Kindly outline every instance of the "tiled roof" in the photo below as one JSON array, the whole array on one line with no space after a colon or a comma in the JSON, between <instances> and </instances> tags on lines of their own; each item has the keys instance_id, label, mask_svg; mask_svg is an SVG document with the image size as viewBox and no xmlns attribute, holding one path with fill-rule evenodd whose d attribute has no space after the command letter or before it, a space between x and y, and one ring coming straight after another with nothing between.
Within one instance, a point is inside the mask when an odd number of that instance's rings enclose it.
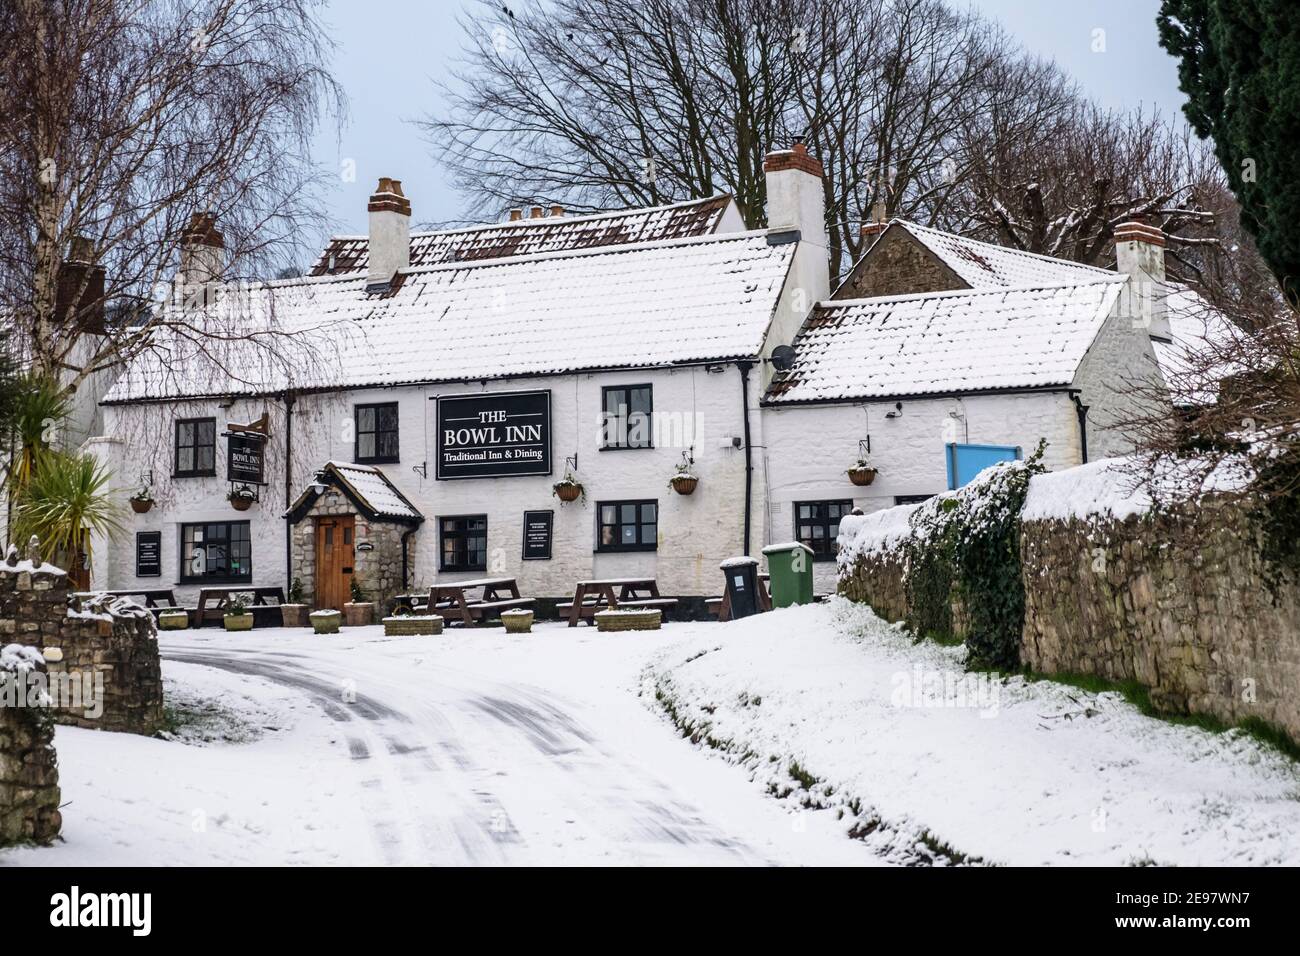
<instances>
[{"instance_id":1,"label":"tiled roof","mask_svg":"<svg viewBox=\"0 0 1300 956\"><path fill-rule=\"evenodd\" d=\"M880 398L1069 384L1124 286L1124 278L1112 275L1109 282L1013 289L967 290L820 303L795 339L796 358L792 369L777 375L765 398L769 403Z\"/></svg>"},{"instance_id":2,"label":"tiled roof","mask_svg":"<svg viewBox=\"0 0 1300 956\"><path fill-rule=\"evenodd\" d=\"M452 230L411 234L410 265L416 267L553 252L711 235L717 228L732 197L723 195L676 204L583 216L551 216ZM368 267L368 236L334 236L309 274L313 275L364 273Z\"/></svg>"},{"instance_id":3,"label":"tiled roof","mask_svg":"<svg viewBox=\"0 0 1300 956\"><path fill-rule=\"evenodd\" d=\"M924 245L973 289L1113 281L1117 273L1071 261L1044 256L965 238L954 234L895 219L889 228L902 228Z\"/></svg>"},{"instance_id":4,"label":"tiled roof","mask_svg":"<svg viewBox=\"0 0 1300 956\"><path fill-rule=\"evenodd\" d=\"M207 321L234 341L171 337L161 328L152 348L132 361L105 398L107 402L281 392L289 388L332 388L496 378L614 368L636 368L757 356L793 258L794 244L769 244L763 231L420 268L399 275L393 291L367 294L365 274L292 279L233 292ZM262 346L240 339L256 333Z\"/></svg>"}]
</instances>

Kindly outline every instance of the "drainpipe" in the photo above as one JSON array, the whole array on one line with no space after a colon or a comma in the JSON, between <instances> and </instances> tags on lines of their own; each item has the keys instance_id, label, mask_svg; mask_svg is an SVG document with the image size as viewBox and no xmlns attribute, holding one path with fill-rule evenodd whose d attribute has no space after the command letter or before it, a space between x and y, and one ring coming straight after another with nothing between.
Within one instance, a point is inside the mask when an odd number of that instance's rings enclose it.
<instances>
[{"instance_id":1,"label":"drainpipe","mask_svg":"<svg viewBox=\"0 0 1300 956\"><path fill-rule=\"evenodd\" d=\"M285 506L286 512L292 504L293 475L292 470L293 424L293 410L296 399L292 392L286 392L283 397L286 415L285 488ZM286 595L292 584L293 578L292 523L286 518L286 539L286 576L285 583Z\"/></svg>"},{"instance_id":2,"label":"drainpipe","mask_svg":"<svg viewBox=\"0 0 1300 956\"><path fill-rule=\"evenodd\" d=\"M749 388L748 375L754 363L749 361L741 361L736 363L742 378L742 400L743 434L745 461L745 489L743 555L750 556L750 545L752 514L752 487L753 475L750 420L748 405Z\"/></svg>"},{"instance_id":3,"label":"drainpipe","mask_svg":"<svg viewBox=\"0 0 1300 956\"><path fill-rule=\"evenodd\" d=\"M1077 393L1072 393L1071 397L1076 406L1081 444L1082 464L1087 464L1089 460L1087 437L1087 415L1090 407L1082 403Z\"/></svg>"}]
</instances>

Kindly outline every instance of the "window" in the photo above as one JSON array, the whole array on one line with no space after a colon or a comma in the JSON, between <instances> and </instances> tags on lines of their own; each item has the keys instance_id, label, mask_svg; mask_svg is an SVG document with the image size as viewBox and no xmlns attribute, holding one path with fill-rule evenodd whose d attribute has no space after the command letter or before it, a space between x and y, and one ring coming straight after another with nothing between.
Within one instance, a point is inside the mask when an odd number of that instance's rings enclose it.
<instances>
[{"instance_id":1,"label":"window","mask_svg":"<svg viewBox=\"0 0 1300 956\"><path fill-rule=\"evenodd\" d=\"M657 550L657 501L653 500L598 502L598 527L597 550L606 552L617 551Z\"/></svg>"},{"instance_id":2,"label":"window","mask_svg":"<svg viewBox=\"0 0 1300 956\"><path fill-rule=\"evenodd\" d=\"M833 559L837 552L837 540L840 519L852 512L853 500L834 500L832 501L795 502L796 528L796 539L813 550L814 561Z\"/></svg>"},{"instance_id":3,"label":"window","mask_svg":"<svg viewBox=\"0 0 1300 956\"><path fill-rule=\"evenodd\" d=\"M440 519L441 541L441 570L446 572L467 571L482 571L486 569L487 531L487 519L485 515L446 517Z\"/></svg>"},{"instance_id":4,"label":"window","mask_svg":"<svg viewBox=\"0 0 1300 956\"><path fill-rule=\"evenodd\" d=\"M395 463L399 461L398 426L398 404L394 403L355 405L355 425L356 435L354 461L358 463Z\"/></svg>"},{"instance_id":5,"label":"window","mask_svg":"<svg viewBox=\"0 0 1300 956\"><path fill-rule=\"evenodd\" d=\"M897 495L894 497L895 505L903 505L920 504L935 496L931 494L918 494L914 495Z\"/></svg>"},{"instance_id":6,"label":"window","mask_svg":"<svg viewBox=\"0 0 1300 956\"><path fill-rule=\"evenodd\" d=\"M652 387L648 385L606 387L603 390L603 413L604 417L603 448L609 449L628 448L652 448Z\"/></svg>"},{"instance_id":7,"label":"window","mask_svg":"<svg viewBox=\"0 0 1300 956\"><path fill-rule=\"evenodd\" d=\"M183 582L212 583L239 583L252 581L250 526L249 521L185 524L181 526L181 559L180 577Z\"/></svg>"},{"instance_id":8,"label":"window","mask_svg":"<svg viewBox=\"0 0 1300 956\"><path fill-rule=\"evenodd\" d=\"M216 418L177 420L175 427L174 477L206 477L215 475Z\"/></svg>"}]
</instances>

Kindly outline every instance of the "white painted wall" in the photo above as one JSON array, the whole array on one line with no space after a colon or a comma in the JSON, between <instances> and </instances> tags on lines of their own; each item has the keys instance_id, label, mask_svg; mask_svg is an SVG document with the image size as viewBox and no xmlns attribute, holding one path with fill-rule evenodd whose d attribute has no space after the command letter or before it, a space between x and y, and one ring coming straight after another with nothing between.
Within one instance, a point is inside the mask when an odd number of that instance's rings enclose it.
<instances>
[{"instance_id":1,"label":"white painted wall","mask_svg":"<svg viewBox=\"0 0 1300 956\"><path fill-rule=\"evenodd\" d=\"M1167 404L1160 409L1152 409L1152 393L1163 384L1150 338L1149 317L1129 310L1129 298L1121 296L1111 317L1106 321L1080 366L1073 385L1080 390L1080 401L1088 407L1088 455L1090 460L1127 454L1134 448L1124 424L1149 415L1172 411Z\"/></svg>"},{"instance_id":2,"label":"white painted wall","mask_svg":"<svg viewBox=\"0 0 1300 956\"><path fill-rule=\"evenodd\" d=\"M713 373L702 367L573 375L497 381L485 384L365 390L300 398L294 411L294 498L308 484L314 470L328 460L351 461L354 453L351 429L353 404L398 401L401 463L379 466L428 519L417 533L412 585L427 586L438 579L438 516L487 514L490 575L516 576L525 595L569 595L578 579L629 574L654 575L665 594L704 595L721 591L720 560L742 551L744 454L731 440L743 434L740 373L730 364ZM178 585L179 524L207 520L251 520L255 584L285 585L284 409L280 402L256 400L221 410L212 402L106 408L106 431L120 437L114 468L126 498L141 472L152 466L159 503L148 515L126 515L127 534L111 548L112 564L97 571L102 587L174 587L187 599L198 589ZM551 389L553 476L435 481L435 395ZM173 419L216 415L220 432L227 421L250 421L268 410L272 429L264 500L245 513L236 513L225 500L224 441L218 439L218 478L171 480ZM661 443L651 450L599 450L603 385L652 383ZM656 499L660 507L658 552L595 554L597 501L629 498ZM523 512L546 509L555 510L553 560L524 562L521 557ZM138 580L134 574L134 531L162 530L164 577ZM550 490L575 451L588 500L563 506ZM701 483L693 496L678 496L667 483L694 432L694 467ZM759 435L757 370L752 370L750 395L755 434ZM753 538L756 549L762 537L761 509L754 520ZM762 503L762 473L755 472L755 500ZM427 461L428 479L412 470Z\"/></svg>"},{"instance_id":3,"label":"white painted wall","mask_svg":"<svg viewBox=\"0 0 1300 956\"><path fill-rule=\"evenodd\" d=\"M1080 464L1077 415L1067 393L1057 392L906 401L898 418L885 419L894 402L841 405L771 406L764 409L763 431L764 455L769 480L766 525L767 543L787 541L794 537L794 501L850 499L866 513L894 505L896 496L938 493L948 488L945 445L951 443L1019 445L1028 456L1042 437L1049 441L1044 460L1051 470ZM871 486L853 486L845 472L858 456L859 442L871 434L871 460L880 472ZM820 561L813 568L817 592L834 591L834 563Z\"/></svg>"}]
</instances>

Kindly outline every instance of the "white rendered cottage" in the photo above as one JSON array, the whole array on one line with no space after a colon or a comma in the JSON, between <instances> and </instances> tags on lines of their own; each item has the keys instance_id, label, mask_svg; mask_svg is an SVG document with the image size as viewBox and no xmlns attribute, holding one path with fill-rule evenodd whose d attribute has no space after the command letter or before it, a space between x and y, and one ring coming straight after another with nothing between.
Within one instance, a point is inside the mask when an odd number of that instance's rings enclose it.
<instances>
[{"instance_id":1,"label":"white rendered cottage","mask_svg":"<svg viewBox=\"0 0 1300 956\"><path fill-rule=\"evenodd\" d=\"M792 338L810 303L829 295L820 166L799 146L769 156L770 229L748 232L729 196L591 217L534 214L486 227L410 235L410 205L397 181L383 179L369 206L370 235L334 238L308 276L238 288L220 285L220 246L203 241L215 228L192 229L184 260L186 282L207 287L205 296L174 307L200 309L203 322L225 334L224 341L163 340L129 366L103 401L105 437L93 444L125 486L148 483L156 503L147 513L130 515L124 540L95 548L94 586L114 589L171 588L186 602L204 585L286 586L298 578L308 603L332 607L347 599L353 579L376 601L448 580L509 575L529 597L565 597L578 580L633 575L655 577L663 594L700 598L721 589L720 560L762 547L765 478L760 413L766 355ZM568 472L584 485L585 498L562 504L552 486ZM700 479L693 495L677 495L668 484L680 463Z\"/></svg>"},{"instance_id":2,"label":"white rendered cottage","mask_svg":"<svg viewBox=\"0 0 1300 956\"><path fill-rule=\"evenodd\" d=\"M1171 312L1185 330L1197 324L1188 314L1196 297L1164 285L1163 235L1149 227L1131 223L1117 229L1117 272L991 245L896 220L866 229L877 238L830 300L816 304L793 343L793 355L769 385L762 404L768 469L768 538L805 540L822 562L815 569L817 590L834 589L833 556L840 517L856 508L868 511L917 501L963 484L994 461L1023 457L1046 439L1045 464L1054 469L1123 453L1131 448L1121 426L1150 398L1137 398L1134 385L1160 383L1161 369L1178 352L1170 328ZM876 471L868 486L854 485L846 470L861 457Z\"/></svg>"}]
</instances>

